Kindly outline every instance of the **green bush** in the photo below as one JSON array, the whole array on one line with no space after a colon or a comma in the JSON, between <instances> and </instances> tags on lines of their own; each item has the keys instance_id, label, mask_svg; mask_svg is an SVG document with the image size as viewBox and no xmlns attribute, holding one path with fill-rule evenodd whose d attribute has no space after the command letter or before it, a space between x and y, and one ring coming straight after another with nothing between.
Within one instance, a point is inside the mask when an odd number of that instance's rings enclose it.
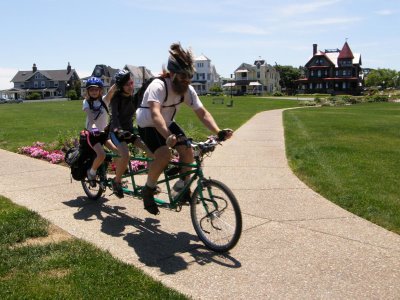
<instances>
[{"instance_id":1,"label":"green bush","mask_svg":"<svg viewBox=\"0 0 400 300\"><path fill-rule=\"evenodd\" d=\"M348 102L347 102L341 98L339 100L338 98L335 102L335 106L341 106L347 104L345 103L350 103Z\"/></svg>"},{"instance_id":2,"label":"green bush","mask_svg":"<svg viewBox=\"0 0 400 300\"><path fill-rule=\"evenodd\" d=\"M314 101L301 101L298 103L302 106L315 106L318 104Z\"/></svg>"},{"instance_id":3,"label":"green bush","mask_svg":"<svg viewBox=\"0 0 400 300\"><path fill-rule=\"evenodd\" d=\"M350 103L351 101L351 96L347 95L344 95L340 97L340 100L344 101L346 103Z\"/></svg>"},{"instance_id":4,"label":"green bush","mask_svg":"<svg viewBox=\"0 0 400 300\"><path fill-rule=\"evenodd\" d=\"M69 90L67 94L68 98L70 98L72 100L78 100L79 98L75 90L70 90L70 92Z\"/></svg>"},{"instance_id":5,"label":"green bush","mask_svg":"<svg viewBox=\"0 0 400 300\"><path fill-rule=\"evenodd\" d=\"M25 98L28 100L36 100L41 99L41 94L36 92L34 92L30 94Z\"/></svg>"},{"instance_id":6,"label":"green bush","mask_svg":"<svg viewBox=\"0 0 400 300\"><path fill-rule=\"evenodd\" d=\"M274 96L278 97L283 96L283 93L279 91L277 91L273 93L273 97Z\"/></svg>"}]
</instances>

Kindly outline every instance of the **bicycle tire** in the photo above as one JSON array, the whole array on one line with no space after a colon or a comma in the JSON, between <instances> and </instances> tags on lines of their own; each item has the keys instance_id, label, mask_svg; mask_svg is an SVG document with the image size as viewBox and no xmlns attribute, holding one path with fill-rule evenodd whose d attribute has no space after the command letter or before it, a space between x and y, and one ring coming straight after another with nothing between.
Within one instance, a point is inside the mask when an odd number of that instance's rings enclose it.
<instances>
[{"instance_id":1,"label":"bicycle tire","mask_svg":"<svg viewBox=\"0 0 400 300\"><path fill-rule=\"evenodd\" d=\"M85 193L90 200L98 200L105 191L106 188L103 182L106 181L101 179L103 178L107 178L103 176L106 174L98 174L101 172L97 171L99 172L96 174L96 178L95 180L96 184L93 188L90 184L89 181L86 177L82 180L81 179L81 184Z\"/></svg>"},{"instance_id":2,"label":"bicycle tire","mask_svg":"<svg viewBox=\"0 0 400 300\"><path fill-rule=\"evenodd\" d=\"M236 245L240 238L242 230L242 218L239 204L232 191L224 184L219 181L210 179L203 181L202 188L203 199L201 199L198 186L192 195L190 208L192 223L197 234L200 240L204 243L206 247L216 252L222 253L230 250ZM205 207L209 209L208 213Z\"/></svg>"}]
</instances>

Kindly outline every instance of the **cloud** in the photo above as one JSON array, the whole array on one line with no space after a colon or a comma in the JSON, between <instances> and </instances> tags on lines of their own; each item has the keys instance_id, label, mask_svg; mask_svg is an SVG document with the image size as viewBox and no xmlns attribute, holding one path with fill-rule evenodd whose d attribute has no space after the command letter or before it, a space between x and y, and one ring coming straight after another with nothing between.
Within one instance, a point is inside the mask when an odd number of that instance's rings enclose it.
<instances>
[{"instance_id":1,"label":"cloud","mask_svg":"<svg viewBox=\"0 0 400 300\"><path fill-rule=\"evenodd\" d=\"M14 76L18 71L17 69L10 68L6 68L0 67L0 90L4 89L8 89L13 87L13 83L10 82Z\"/></svg>"},{"instance_id":2,"label":"cloud","mask_svg":"<svg viewBox=\"0 0 400 300\"><path fill-rule=\"evenodd\" d=\"M319 1L304 3L295 4L291 4L281 7L279 10L283 15L288 16L303 14L314 12L324 7L333 5L339 2L341 2L341 0L328 0L324 1Z\"/></svg>"},{"instance_id":3,"label":"cloud","mask_svg":"<svg viewBox=\"0 0 400 300\"><path fill-rule=\"evenodd\" d=\"M217 26L220 33L233 33L237 34L258 35L266 35L271 33L259 27L254 26L245 24L240 25L236 24L232 25L223 25Z\"/></svg>"},{"instance_id":4,"label":"cloud","mask_svg":"<svg viewBox=\"0 0 400 300\"><path fill-rule=\"evenodd\" d=\"M299 26L311 26L330 25L346 24L358 22L364 19L362 18L356 17L353 17L349 18L326 18L318 20L300 21L291 23L296 27Z\"/></svg>"},{"instance_id":5,"label":"cloud","mask_svg":"<svg viewBox=\"0 0 400 300\"><path fill-rule=\"evenodd\" d=\"M384 16L391 15L395 14L395 11L387 9L382 9L384 10L380 10L375 12L376 14Z\"/></svg>"}]
</instances>

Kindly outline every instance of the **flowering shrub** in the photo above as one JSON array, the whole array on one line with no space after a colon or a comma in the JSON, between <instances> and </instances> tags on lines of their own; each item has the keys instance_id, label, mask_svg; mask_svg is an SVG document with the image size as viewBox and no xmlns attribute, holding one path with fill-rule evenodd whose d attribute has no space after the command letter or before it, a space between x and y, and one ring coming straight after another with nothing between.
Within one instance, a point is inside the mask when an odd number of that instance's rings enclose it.
<instances>
[{"instance_id":1,"label":"flowering shrub","mask_svg":"<svg viewBox=\"0 0 400 300\"><path fill-rule=\"evenodd\" d=\"M25 154L35 158L42 159L44 159L48 161L53 164L57 164L63 161L64 160L64 156L65 154L60 150L58 150L48 151L44 149L45 145L45 143L40 142L36 142L31 146L27 146L19 148L19 153Z\"/></svg>"}]
</instances>

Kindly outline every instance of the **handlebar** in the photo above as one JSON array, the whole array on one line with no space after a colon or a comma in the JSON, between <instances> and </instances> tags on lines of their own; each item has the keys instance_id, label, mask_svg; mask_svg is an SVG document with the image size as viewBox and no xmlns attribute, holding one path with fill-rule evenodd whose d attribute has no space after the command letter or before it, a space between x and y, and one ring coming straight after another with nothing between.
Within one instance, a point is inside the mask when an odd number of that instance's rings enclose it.
<instances>
[{"instance_id":1,"label":"handlebar","mask_svg":"<svg viewBox=\"0 0 400 300\"><path fill-rule=\"evenodd\" d=\"M186 145L187 147L191 147L194 151L194 155L197 156L201 156L203 155L214 151L216 146L221 144L220 141L217 136L209 136L206 141L202 142L195 142L190 138L189 137L186 141Z\"/></svg>"}]
</instances>

